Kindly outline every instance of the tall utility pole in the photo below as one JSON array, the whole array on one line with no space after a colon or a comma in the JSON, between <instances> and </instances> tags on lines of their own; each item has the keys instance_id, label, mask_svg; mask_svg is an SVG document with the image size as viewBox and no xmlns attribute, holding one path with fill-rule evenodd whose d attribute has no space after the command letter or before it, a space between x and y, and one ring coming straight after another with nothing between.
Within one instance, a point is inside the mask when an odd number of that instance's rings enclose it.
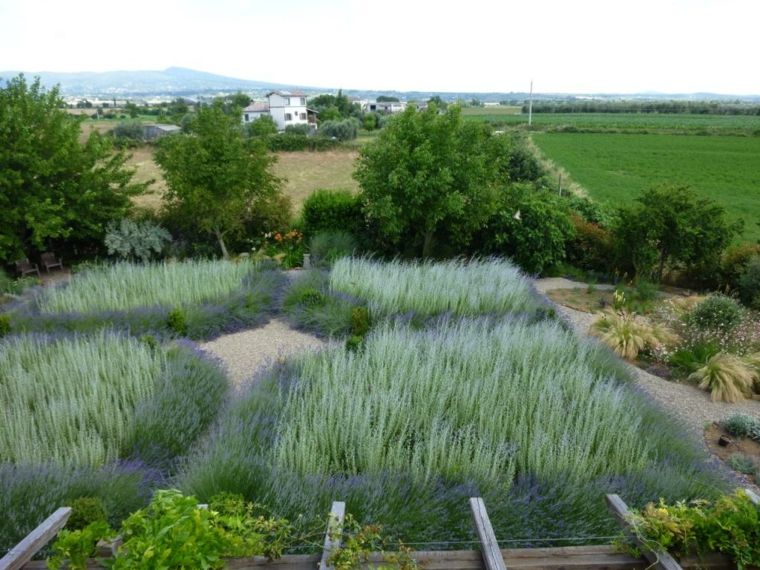
<instances>
[{"instance_id":1,"label":"tall utility pole","mask_svg":"<svg viewBox=\"0 0 760 570\"><path fill-rule=\"evenodd\" d=\"M529 111L528 126L531 126L532 122L532 102L533 84L533 80L531 80L530 85L529 106Z\"/></svg>"}]
</instances>

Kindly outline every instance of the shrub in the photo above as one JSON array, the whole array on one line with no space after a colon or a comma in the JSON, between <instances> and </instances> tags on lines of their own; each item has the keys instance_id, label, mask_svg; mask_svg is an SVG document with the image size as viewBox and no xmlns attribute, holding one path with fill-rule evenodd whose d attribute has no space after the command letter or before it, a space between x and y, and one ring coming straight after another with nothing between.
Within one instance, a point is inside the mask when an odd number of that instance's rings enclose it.
<instances>
[{"instance_id":1,"label":"shrub","mask_svg":"<svg viewBox=\"0 0 760 570\"><path fill-rule=\"evenodd\" d=\"M266 136L266 143L269 150L273 152L282 151L302 151L306 150L315 151L330 150L340 146L340 141L322 137L312 137L300 134L284 133Z\"/></svg>"},{"instance_id":2,"label":"shrub","mask_svg":"<svg viewBox=\"0 0 760 570\"><path fill-rule=\"evenodd\" d=\"M703 342L697 343L689 347L681 348L673 352L668 359L670 366L683 376L686 377L705 366L709 360L719 352L719 348L715 344Z\"/></svg>"},{"instance_id":3,"label":"shrub","mask_svg":"<svg viewBox=\"0 0 760 570\"><path fill-rule=\"evenodd\" d=\"M656 348L669 341L669 336L663 329L653 326L634 314L626 311L617 311L609 310L602 313L592 325L592 331L596 334L621 357L630 360L635 359L642 350Z\"/></svg>"},{"instance_id":4,"label":"shrub","mask_svg":"<svg viewBox=\"0 0 760 570\"><path fill-rule=\"evenodd\" d=\"M740 297L744 304L756 310L760 310L760 255L756 255L750 259L740 276L737 284Z\"/></svg>"},{"instance_id":5,"label":"shrub","mask_svg":"<svg viewBox=\"0 0 760 570\"><path fill-rule=\"evenodd\" d=\"M585 220L579 216L573 214L570 218L574 229L573 237L567 241L566 249L568 262L581 269L597 271L608 273L612 268L614 256L614 245L611 233L599 225Z\"/></svg>"},{"instance_id":6,"label":"shrub","mask_svg":"<svg viewBox=\"0 0 760 570\"><path fill-rule=\"evenodd\" d=\"M286 292L283 303L283 307L289 321L294 325L327 337L342 336L350 333L352 326L352 313L354 308L360 305L359 301L347 295L336 294L331 291L328 274L317 270L312 270L294 280Z\"/></svg>"},{"instance_id":7,"label":"shrub","mask_svg":"<svg viewBox=\"0 0 760 570\"><path fill-rule=\"evenodd\" d=\"M699 383L699 387L710 391L712 400L717 401L735 402L742 399L751 392L754 376L752 370L738 357L723 352L711 357L705 366L692 373L688 378Z\"/></svg>"},{"instance_id":8,"label":"shrub","mask_svg":"<svg viewBox=\"0 0 760 570\"><path fill-rule=\"evenodd\" d=\"M0 314L0 338L1 338L11 333L11 323L10 316L6 314Z\"/></svg>"},{"instance_id":9,"label":"shrub","mask_svg":"<svg viewBox=\"0 0 760 570\"><path fill-rule=\"evenodd\" d=\"M719 331L728 333L735 329L740 323L742 319L742 313L741 308L737 302L732 298L720 295L711 295L694 307L692 311L685 316L687 324L692 326L701 331Z\"/></svg>"},{"instance_id":10,"label":"shrub","mask_svg":"<svg viewBox=\"0 0 760 570\"><path fill-rule=\"evenodd\" d=\"M276 135L278 130L277 125L272 117L267 115L264 115L251 122L247 126L249 136L259 136Z\"/></svg>"},{"instance_id":11,"label":"shrub","mask_svg":"<svg viewBox=\"0 0 760 570\"><path fill-rule=\"evenodd\" d=\"M752 258L760 255L760 244L756 244L742 243L743 244L733 245L726 249L720 260L720 285L724 288L733 291L738 290L738 284L740 276L744 272L747 265Z\"/></svg>"},{"instance_id":12,"label":"shrub","mask_svg":"<svg viewBox=\"0 0 760 570\"><path fill-rule=\"evenodd\" d=\"M363 337L369 332L370 326L370 317L369 312L366 307L356 307L352 310L351 317L351 332L353 336Z\"/></svg>"},{"instance_id":13,"label":"shrub","mask_svg":"<svg viewBox=\"0 0 760 570\"><path fill-rule=\"evenodd\" d=\"M548 192L534 190L529 187L516 185L502 193L496 213L488 220L482 232L484 246L484 253L507 256L528 273L539 273L561 262L565 257L566 242L573 236L573 227L570 221L566 207L555 195Z\"/></svg>"},{"instance_id":14,"label":"shrub","mask_svg":"<svg viewBox=\"0 0 760 570\"><path fill-rule=\"evenodd\" d=\"M113 222L107 227L104 242L110 255L116 255L122 259L129 260L138 259L144 263L155 257L160 257L166 247L171 241L172 237L165 229L149 221L136 222L125 218L118 223Z\"/></svg>"},{"instance_id":15,"label":"shrub","mask_svg":"<svg viewBox=\"0 0 760 570\"><path fill-rule=\"evenodd\" d=\"M313 236L310 242L309 251L311 255L311 263L316 267L330 267L337 259L350 256L354 254L357 246L356 241L352 235L344 231L325 231L317 233Z\"/></svg>"},{"instance_id":16,"label":"shrub","mask_svg":"<svg viewBox=\"0 0 760 570\"><path fill-rule=\"evenodd\" d=\"M324 121L320 124L319 129L320 136L337 139L337 140L342 141L352 140L356 138L358 132L359 124L357 120L352 118L341 120L332 120Z\"/></svg>"},{"instance_id":17,"label":"shrub","mask_svg":"<svg viewBox=\"0 0 760 570\"><path fill-rule=\"evenodd\" d=\"M732 469L743 474L753 474L756 468L755 464L751 457L741 453L735 453L728 457L727 462Z\"/></svg>"},{"instance_id":18,"label":"shrub","mask_svg":"<svg viewBox=\"0 0 760 570\"><path fill-rule=\"evenodd\" d=\"M308 237L312 237L321 232L347 232L356 236L362 232L364 220L361 197L347 191L317 190L306 198L302 207L301 222L303 233Z\"/></svg>"},{"instance_id":19,"label":"shrub","mask_svg":"<svg viewBox=\"0 0 760 570\"><path fill-rule=\"evenodd\" d=\"M107 521L107 514L103 500L98 497L80 497L73 500L70 505L72 511L70 516L66 523L66 530L80 530L92 523L100 521L104 522Z\"/></svg>"},{"instance_id":20,"label":"shrub","mask_svg":"<svg viewBox=\"0 0 760 570\"><path fill-rule=\"evenodd\" d=\"M184 311L179 307L175 307L174 309L170 310L167 316L167 325L169 329L179 336L187 336L188 332L187 318Z\"/></svg>"},{"instance_id":21,"label":"shrub","mask_svg":"<svg viewBox=\"0 0 760 570\"><path fill-rule=\"evenodd\" d=\"M138 121L132 121L128 122L121 122L110 130L109 134L113 138L114 144L117 148L132 148L140 145L144 140L142 124Z\"/></svg>"},{"instance_id":22,"label":"shrub","mask_svg":"<svg viewBox=\"0 0 760 570\"><path fill-rule=\"evenodd\" d=\"M760 421L750 416L742 414L734 414L727 419L721 422L722 427L733 436L742 438L745 437L749 437L755 427L760 426Z\"/></svg>"},{"instance_id":23,"label":"shrub","mask_svg":"<svg viewBox=\"0 0 760 570\"><path fill-rule=\"evenodd\" d=\"M290 125L286 126L284 132L290 134L309 135L310 131L310 126L307 124L299 124L297 125Z\"/></svg>"},{"instance_id":24,"label":"shrub","mask_svg":"<svg viewBox=\"0 0 760 570\"><path fill-rule=\"evenodd\" d=\"M188 454L192 446L207 430L216 417L224 402L229 386L222 364L209 358L190 343L183 343L172 347L166 353L166 371L161 377L156 379L154 391L151 397L142 401L135 409L131 432L123 447L127 455L151 466L171 472L177 459Z\"/></svg>"}]
</instances>

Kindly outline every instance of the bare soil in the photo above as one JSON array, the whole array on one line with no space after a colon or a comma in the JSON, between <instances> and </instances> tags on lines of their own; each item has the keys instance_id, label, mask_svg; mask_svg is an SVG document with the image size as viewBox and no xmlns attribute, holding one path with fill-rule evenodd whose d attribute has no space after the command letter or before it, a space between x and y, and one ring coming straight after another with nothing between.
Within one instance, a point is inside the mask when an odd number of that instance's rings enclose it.
<instances>
[{"instance_id":1,"label":"bare soil","mask_svg":"<svg viewBox=\"0 0 760 570\"><path fill-rule=\"evenodd\" d=\"M735 454L742 454L750 458L754 461L756 470L760 468L760 443L748 438L737 438L731 435L719 425L714 423L709 426L705 429L705 441L707 446L711 453L721 459L730 470L731 466L727 459ZM759 483L750 475L735 472L737 476L749 486L753 486L756 488ZM731 441L728 445L722 446L718 443L722 435L726 437Z\"/></svg>"}]
</instances>

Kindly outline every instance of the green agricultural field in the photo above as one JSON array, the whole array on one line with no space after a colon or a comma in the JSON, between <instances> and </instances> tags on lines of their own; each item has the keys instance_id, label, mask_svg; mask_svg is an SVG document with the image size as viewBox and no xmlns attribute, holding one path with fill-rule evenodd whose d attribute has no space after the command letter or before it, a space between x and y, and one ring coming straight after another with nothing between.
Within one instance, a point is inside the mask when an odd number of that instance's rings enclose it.
<instances>
[{"instance_id":1,"label":"green agricultural field","mask_svg":"<svg viewBox=\"0 0 760 570\"><path fill-rule=\"evenodd\" d=\"M760 130L760 116L706 115L683 114L583 113L535 113L532 122L534 128L540 130L550 130L568 128L583 130L600 130L690 132L702 134L754 134ZM491 109L479 109L482 113L462 113L465 120L489 122L495 125L527 125L528 118L526 114L493 113Z\"/></svg>"},{"instance_id":2,"label":"green agricultural field","mask_svg":"<svg viewBox=\"0 0 760 570\"><path fill-rule=\"evenodd\" d=\"M670 183L692 186L700 195L713 199L725 207L731 219L745 219L745 228L741 239L754 241L760 238L760 229L755 222L760 218L760 138L731 136L709 137L674 135L587 133L536 133L532 139L547 157L569 172L573 179L587 189L593 198L615 206L631 202L642 190L655 185Z\"/></svg>"}]
</instances>

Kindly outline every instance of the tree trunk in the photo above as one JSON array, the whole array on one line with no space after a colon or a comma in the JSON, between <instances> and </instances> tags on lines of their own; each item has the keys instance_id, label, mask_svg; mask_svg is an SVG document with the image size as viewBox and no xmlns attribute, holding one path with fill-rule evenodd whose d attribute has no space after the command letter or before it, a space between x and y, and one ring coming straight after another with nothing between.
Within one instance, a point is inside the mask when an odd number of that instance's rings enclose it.
<instances>
[{"instance_id":1,"label":"tree trunk","mask_svg":"<svg viewBox=\"0 0 760 570\"><path fill-rule=\"evenodd\" d=\"M423 245L422 256L424 260L430 257L431 252L433 244L433 230L427 230L425 233Z\"/></svg>"},{"instance_id":2,"label":"tree trunk","mask_svg":"<svg viewBox=\"0 0 760 570\"><path fill-rule=\"evenodd\" d=\"M660 251L660 257L657 275L657 282L661 284L662 280L664 271L665 262L667 258L667 250L663 247Z\"/></svg>"},{"instance_id":3,"label":"tree trunk","mask_svg":"<svg viewBox=\"0 0 760 570\"><path fill-rule=\"evenodd\" d=\"M229 254L224 241L223 236L219 229L215 228L214 231L216 237L219 243L224 259L229 259Z\"/></svg>"}]
</instances>

